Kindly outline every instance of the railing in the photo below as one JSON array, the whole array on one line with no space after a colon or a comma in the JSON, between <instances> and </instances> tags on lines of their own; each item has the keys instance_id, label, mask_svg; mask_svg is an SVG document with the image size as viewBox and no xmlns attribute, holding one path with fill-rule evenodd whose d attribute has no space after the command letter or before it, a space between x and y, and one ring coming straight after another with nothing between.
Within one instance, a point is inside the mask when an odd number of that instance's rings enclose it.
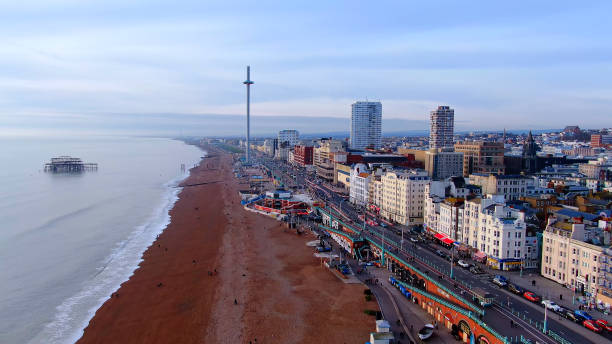
<instances>
[{"instance_id":1,"label":"railing","mask_svg":"<svg viewBox=\"0 0 612 344\"><path fill-rule=\"evenodd\" d=\"M400 285L414 293L427 297L447 307L452 309L457 312L462 314L469 318L475 322L484 329L500 340L505 343L510 343L507 337L502 335L490 327L480 319L474 315L474 312L464 309L437 296L426 291L421 290L403 282L396 280L397 284Z\"/></svg>"},{"instance_id":2,"label":"railing","mask_svg":"<svg viewBox=\"0 0 612 344\"><path fill-rule=\"evenodd\" d=\"M564 344L573 344L569 341L568 341L562 337L558 334L551 330L548 330L548 336L550 337L559 343Z\"/></svg>"},{"instance_id":3,"label":"railing","mask_svg":"<svg viewBox=\"0 0 612 344\"><path fill-rule=\"evenodd\" d=\"M327 231L333 232L339 235L347 237L347 238L353 242L358 240L358 239L353 237L348 233L334 229L333 228L322 225L317 225L321 228Z\"/></svg>"},{"instance_id":4,"label":"railing","mask_svg":"<svg viewBox=\"0 0 612 344\"><path fill-rule=\"evenodd\" d=\"M484 310L479 309L479 308L474 306L469 302L465 299L449 289L445 286L438 283L436 280L429 276L421 273L419 273L422 277L435 285L450 294L458 300L465 304L473 307L472 310L480 314L484 315ZM400 263L408 267L414 271L419 271L413 266L408 263L396 255L390 252L386 253L395 259ZM371 243L378 247L380 249L382 249L381 245L371 241Z\"/></svg>"}]
</instances>

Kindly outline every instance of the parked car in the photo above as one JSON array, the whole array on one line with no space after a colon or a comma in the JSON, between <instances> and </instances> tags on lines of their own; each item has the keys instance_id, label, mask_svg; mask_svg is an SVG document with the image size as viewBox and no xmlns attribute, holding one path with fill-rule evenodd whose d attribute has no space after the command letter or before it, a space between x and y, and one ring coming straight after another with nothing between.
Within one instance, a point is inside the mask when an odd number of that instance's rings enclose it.
<instances>
[{"instance_id":1,"label":"parked car","mask_svg":"<svg viewBox=\"0 0 612 344\"><path fill-rule=\"evenodd\" d=\"M387 223L381 222L380 224L380 228L381 227L385 228L389 226L386 224Z\"/></svg>"},{"instance_id":2,"label":"parked car","mask_svg":"<svg viewBox=\"0 0 612 344\"><path fill-rule=\"evenodd\" d=\"M509 283L508 286L507 285L509 291L513 293L518 295L522 295L525 291L524 289L517 285L512 283Z\"/></svg>"},{"instance_id":3,"label":"parked car","mask_svg":"<svg viewBox=\"0 0 612 344\"><path fill-rule=\"evenodd\" d=\"M575 315L579 316L585 319L586 320L593 320L593 317L585 311L580 310L576 310L574 311Z\"/></svg>"},{"instance_id":4,"label":"parked car","mask_svg":"<svg viewBox=\"0 0 612 344\"><path fill-rule=\"evenodd\" d=\"M568 310L562 315L566 318L574 322L579 323L583 321L585 320L579 316L578 318L572 310Z\"/></svg>"},{"instance_id":5,"label":"parked car","mask_svg":"<svg viewBox=\"0 0 612 344\"><path fill-rule=\"evenodd\" d=\"M485 272L476 266L473 266L469 268L469 271L474 274L482 274Z\"/></svg>"},{"instance_id":6,"label":"parked car","mask_svg":"<svg viewBox=\"0 0 612 344\"><path fill-rule=\"evenodd\" d=\"M496 276L493 280L492 282L497 285L501 288L507 286L508 283L506 281L504 277L504 279L498 278L501 276Z\"/></svg>"},{"instance_id":7,"label":"parked car","mask_svg":"<svg viewBox=\"0 0 612 344\"><path fill-rule=\"evenodd\" d=\"M418 240L412 237L411 236L409 240L414 243L417 243L418 241Z\"/></svg>"},{"instance_id":8,"label":"parked car","mask_svg":"<svg viewBox=\"0 0 612 344\"><path fill-rule=\"evenodd\" d=\"M501 275L495 275L494 278L498 279L507 283L509 282L505 276Z\"/></svg>"},{"instance_id":9,"label":"parked car","mask_svg":"<svg viewBox=\"0 0 612 344\"><path fill-rule=\"evenodd\" d=\"M463 260L460 260L456 263L460 266L464 268L469 268L470 266L471 265Z\"/></svg>"},{"instance_id":10,"label":"parked car","mask_svg":"<svg viewBox=\"0 0 612 344\"><path fill-rule=\"evenodd\" d=\"M560 308L560 306L553 301L549 300L542 300L541 303L544 307L550 310L557 312Z\"/></svg>"},{"instance_id":11,"label":"parked car","mask_svg":"<svg viewBox=\"0 0 612 344\"><path fill-rule=\"evenodd\" d=\"M418 335L419 339L424 340L426 340L432 337L435 328L433 324L426 324L424 327L419 330Z\"/></svg>"},{"instance_id":12,"label":"parked car","mask_svg":"<svg viewBox=\"0 0 612 344\"><path fill-rule=\"evenodd\" d=\"M446 258L446 254L440 250L436 250L436 254L441 257L444 258Z\"/></svg>"},{"instance_id":13,"label":"parked car","mask_svg":"<svg viewBox=\"0 0 612 344\"><path fill-rule=\"evenodd\" d=\"M609 321L602 319L600 319L596 321L597 325L598 325L604 329L609 332L612 332L612 324L608 322Z\"/></svg>"},{"instance_id":14,"label":"parked car","mask_svg":"<svg viewBox=\"0 0 612 344\"><path fill-rule=\"evenodd\" d=\"M598 333L602 332L602 329L595 321L591 320L584 320L583 322L583 326L590 330Z\"/></svg>"},{"instance_id":15,"label":"parked car","mask_svg":"<svg viewBox=\"0 0 612 344\"><path fill-rule=\"evenodd\" d=\"M566 308L562 306L558 305L558 309L555 312L563 316L568 312L573 312L567 308Z\"/></svg>"},{"instance_id":16,"label":"parked car","mask_svg":"<svg viewBox=\"0 0 612 344\"><path fill-rule=\"evenodd\" d=\"M523 294L524 298L528 300L536 303L540 301L540 297L534 293L528 291Z\"/></svg>"}]
</instances>

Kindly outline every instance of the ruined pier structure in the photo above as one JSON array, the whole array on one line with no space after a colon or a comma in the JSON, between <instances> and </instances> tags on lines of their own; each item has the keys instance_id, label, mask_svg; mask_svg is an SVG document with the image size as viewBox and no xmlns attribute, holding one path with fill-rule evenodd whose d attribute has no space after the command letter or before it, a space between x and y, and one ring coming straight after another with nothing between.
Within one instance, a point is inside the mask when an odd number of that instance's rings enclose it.
<instances>
[{"instance_id":1,"label":"ruined pier structure","mask_svg":"<svg viewBox=\"0 0 612 344\"><path fill-rule=\"evenodd\" d=\"M97 163L87 163L83 162L80 158L76 158L68 156L59 156L61 157L52 158L50 162L45 164L44 170L45 172L64 173L75 173L87 171L97 171L98 167Z\"/></svg>"}]
</instances>

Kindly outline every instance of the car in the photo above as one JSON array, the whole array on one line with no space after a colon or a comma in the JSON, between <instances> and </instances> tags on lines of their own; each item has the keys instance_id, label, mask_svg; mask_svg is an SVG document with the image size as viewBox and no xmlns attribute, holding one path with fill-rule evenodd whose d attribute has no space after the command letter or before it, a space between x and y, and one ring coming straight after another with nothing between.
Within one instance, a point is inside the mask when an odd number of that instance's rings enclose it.
<instances>
[{"instance_id":1,"label":"car","mask_svg":"<svg viewBox=\"0 0 612 344\"><path fill-rule=\"evenodd\" d=\"M508 285L507 287L509 291L513 293L518 295L522 295L525 291L524 289L517 285L513 283L508 283Z\"/></svg>"},{"instance_id":2,"label":"car","mask_svg":"<svg viewBox=\"0 0 612 344\"><path fill-rule=\"evenodd\" d=\"M417 243L418 241L418 240L412 237L411 236L409 240L414 243Z\"/></svg>"},{"instance_id":3,"label":"car","mask_svg":"<svg viewBox=\"0 0 612 344\"><path fill-rule=\"evenodd\" d=\"M481 270L481 269L476 266L473 266L469 268L469 271L474 274L482 274L485 272Z\"/></svg>"},{"instance_id":4,"label":"car","mask_svg":"<svg viewBox=\"0 0 612 344\"><path fill-rule=\"evenodd\" d=\"M593 320L593 317L585 311L580 310L576 310L574 311L575 315L579 316L585 319L586 320Z\"/></svg>"},{"instance_id":5,"label":"car","mask_svg":"<svg viewBox=\"0 0 612 344\"><path fill-rule=\"evenodd\" d=\"M508 283L508 281L506 277L502 275L495 275L494 278L497 279L498 279L507 283Z\"/></svg>"},{"instance_id":6,"label":"car","mask_svg":"<svg viewBox=\"0 0 612 344\"><path fill-rule=\"evenodd\" d=\"M424 340L431 338L434 332L435 326L432 324L425 324L423 328L422 328L418 331L418 335L419 339Z\"/></svg>"},{"instance_id":7,"label":"car","mask_svg":"<svg viewBox=\"0 0 612 344\"><path fill-rule=\"evenodd\" d=\"M496 276L493 280L492 282L501 288L507 286L508 282L507 284L506 280L498 278L500 276Z\"/></svg>"},{"instance_id":8,"label":"car","mask_svg":"<svg viewBox=\"0 0 612 344\"><path fill-rule=\"evenodd\" d=\"M590 330L595 332L598 333L602 332L602 329L595 321L591 320L584 320L582 324L583 324L583 326Z\"/></svg>"},{"instance_id":9,"label":"car","mask_svg":"<svg viewBox=\"0 0 612 344\"><path fill-rule=\"evenodd\" d=\"M604 329L609 332L612 332L612 324L608 322L609 321L602 319L598 319L600 320L596 320L596 324L603 328Z\"/></svg>"},{"instance_id":10,"label":"car","mask_svg":"<svg viewBox=\"0 0 612 344\"><path fill-rule=\"evenodd\" d=\"M572 312L569 309L562 306L558 305L558 309L554 311L557 313L564 316L568 312Z\"/></svg>"},{"instance_id":11,"label":"car","mask_svg":"<svg viewBox=\"0 0 612 344\"><path fill-rule=\"evenodd\" d=\"M383 222L382 222L380 223L380 227L385 228L389 226L385 223Z\"/></svg>"},{"instance_id":12,"label":"car","mask_svg":"<svg viewBox=\"0 0 612 344\"><path fill-rule=\"evenodd\" d=\"M540 301L540 297L534 293L532 292L526 291L525 293L524 291L523 297L528 300L534 302L538 302Z\"/></svg>"},{"instance_id":13,"label":"car","mask_svg":"<svg viewBox=\"0 0 612 344\"><path fill-rule=\"evenodd\" d=\"M464 268L469 268L470 266L470 264L462 260L460 260L456 263L460 266Z\"/></svg>"},{"instance_id":14,"label":"car","mask_svg":"<svg viewBox=\"0 0 612 344\"><path fill-rule=\"evenodd\" d=\"M580 317L577 317L572 310L568 310L562 315L566 318L574 322L579 323L585 320Z\"/></svg>"},{"instance_id":15,"label":"car","mask_svg":"<svg viewBox=\"0 0 612 344\"><path fill-rule=\"evenodd\" d=\"M542 300L541 303L543 306L549 310L555 311L556 312L559 310L560 306L553 301L549 300Z\"/></svg>"},{"instance_id":16,"label":"car","mask_svg":"<svg viewBox=\"0 0 612 344\"><path fill-rule=\"evenodd\" d=\"M435 254L436 253L439 256L443 258L446 258L446 254L440 250L436 250Z\"/></svg>"}]
</instances>

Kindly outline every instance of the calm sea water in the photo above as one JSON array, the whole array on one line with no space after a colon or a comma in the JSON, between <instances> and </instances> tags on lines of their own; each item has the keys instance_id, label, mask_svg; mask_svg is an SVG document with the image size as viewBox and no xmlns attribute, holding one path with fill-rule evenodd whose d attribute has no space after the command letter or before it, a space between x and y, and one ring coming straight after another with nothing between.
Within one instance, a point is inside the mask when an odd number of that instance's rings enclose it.
<instances>
[{"instance_id":1,"label":"calm sea water","mask_svg":"<svg viewBox=\"0 0 612 344\"><path fill-rule=\"evenodd\" d=\"M178 192L177 183L186 177L189 168L198 163L203 153L200 149L175 140L143 138L114 138L60 139L0 138L0 343L72 343L80 337L83 329L96 310L123 281L127 280L137 266L144 251L169 222L168 212L176 201ZM99 171L73 175L43 173L43 163L57 155L70 155L99 164ZM181 171L181 164L186 164L187 172Z\"/></svg>"}]
</instances>

